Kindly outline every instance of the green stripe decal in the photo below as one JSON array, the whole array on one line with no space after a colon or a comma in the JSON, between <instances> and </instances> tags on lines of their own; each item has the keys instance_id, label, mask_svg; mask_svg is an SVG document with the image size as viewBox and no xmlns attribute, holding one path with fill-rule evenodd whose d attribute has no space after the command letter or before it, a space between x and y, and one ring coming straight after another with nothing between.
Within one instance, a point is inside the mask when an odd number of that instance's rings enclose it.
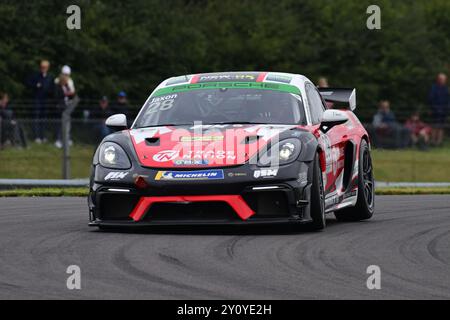
<instances>
[{"instance_id":1,"label":"green stripe decal","mask_svg":"<svg viewBox=\"0 0 450 320\"><path fill-rule=\"evenodd\" d=\"M161 96L163 95L181 92L210 89L219 89L223 88L240 89L253 89L266 90L279 91L296 94L300 94L300 90L296 86L284 84L280 84L259 82L210 82L206 83L188 84L184 85L174 86L158 89L152 96L153 97Z\"/></svg>"}]
</instances>

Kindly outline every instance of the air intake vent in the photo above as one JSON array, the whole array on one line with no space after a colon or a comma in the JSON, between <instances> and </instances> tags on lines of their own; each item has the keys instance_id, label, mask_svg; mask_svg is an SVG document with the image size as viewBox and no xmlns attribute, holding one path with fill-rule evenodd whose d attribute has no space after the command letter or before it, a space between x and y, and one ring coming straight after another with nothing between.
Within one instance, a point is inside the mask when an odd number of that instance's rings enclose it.
<instances>
[{"instance_id":1,"label":"air intake vent","mask_svg":"<svg viewBox=\"0 0 450 320\"><path fill-rule=\"evenodd\" d=\"M159 137L154 137L150 138L147 138L145 139L146 143L146 145L151 146L158 146L160 145L160 141Z\"/></svg>"}]
</instances>

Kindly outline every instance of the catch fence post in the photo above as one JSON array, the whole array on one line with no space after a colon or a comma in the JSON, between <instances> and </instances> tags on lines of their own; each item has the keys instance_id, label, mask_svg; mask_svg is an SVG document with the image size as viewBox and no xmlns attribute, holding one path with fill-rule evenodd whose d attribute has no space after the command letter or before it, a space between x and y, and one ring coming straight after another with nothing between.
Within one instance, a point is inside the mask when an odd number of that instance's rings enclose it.
<instances>
[{"instance_id":1,"label":"catch fence post","mask_svg":"<svg viewBox=\"0 0 450 320\"><path fill-rule=\"evenodd\" d=\"M62 170L63 179L70 179L71 174L70 167L70 142L71 120L71 115L73 111L78 104L80 99L76 95L74 98L66 102L66 107L62 114L61 124L63 153Z\"/></svg>"}]
</instances>

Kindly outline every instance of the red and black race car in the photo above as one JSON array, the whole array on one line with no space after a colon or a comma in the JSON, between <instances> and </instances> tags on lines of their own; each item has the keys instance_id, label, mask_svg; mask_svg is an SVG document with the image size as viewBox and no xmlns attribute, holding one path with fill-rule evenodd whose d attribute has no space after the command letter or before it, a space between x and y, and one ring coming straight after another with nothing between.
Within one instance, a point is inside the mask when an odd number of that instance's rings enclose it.
<instances>
[{"instance_id":1,"label":"red and black race car","mask_svg":"<svg viewBox=\"0 0 450 320\"><path fill-rule=\"evenodd\" d=\"M180 76L165 80L150 95L129 129L124 114L112 115L105 124L116 131L104 138L94 155L89 199L90 225L101 227L160 225L283 223L308 223L314 229L324 229L326 214L333 212L338 220L352 221L371 218L374 210L374 184L368 134L353 112L356 102L355 89L317 89L313 83L302 75L268 72L229 72Z\"/></svg>"}]
</instances>

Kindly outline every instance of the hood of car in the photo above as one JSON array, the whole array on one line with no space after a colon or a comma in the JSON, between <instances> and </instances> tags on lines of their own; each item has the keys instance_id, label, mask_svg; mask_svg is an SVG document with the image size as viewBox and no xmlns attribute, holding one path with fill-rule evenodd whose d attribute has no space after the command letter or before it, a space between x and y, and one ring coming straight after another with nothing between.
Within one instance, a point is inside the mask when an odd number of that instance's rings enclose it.
<instances>
[{"instance_id":1,"label":"hood of car","mask_svg":"<svg viewBox=\"0 0 450 320\"><path fill-rule=\"evenodd\" d=\"M190 168L221 167L234 166L243 164L253 157L267 149L269 142L277 142L281 133L297 127L293 125L258 125L250 124L240 125L213 125L191 126L165 126L134 129L130 130L131 139L141 166L156 168Z\"/></svg>"}]
</instances>

